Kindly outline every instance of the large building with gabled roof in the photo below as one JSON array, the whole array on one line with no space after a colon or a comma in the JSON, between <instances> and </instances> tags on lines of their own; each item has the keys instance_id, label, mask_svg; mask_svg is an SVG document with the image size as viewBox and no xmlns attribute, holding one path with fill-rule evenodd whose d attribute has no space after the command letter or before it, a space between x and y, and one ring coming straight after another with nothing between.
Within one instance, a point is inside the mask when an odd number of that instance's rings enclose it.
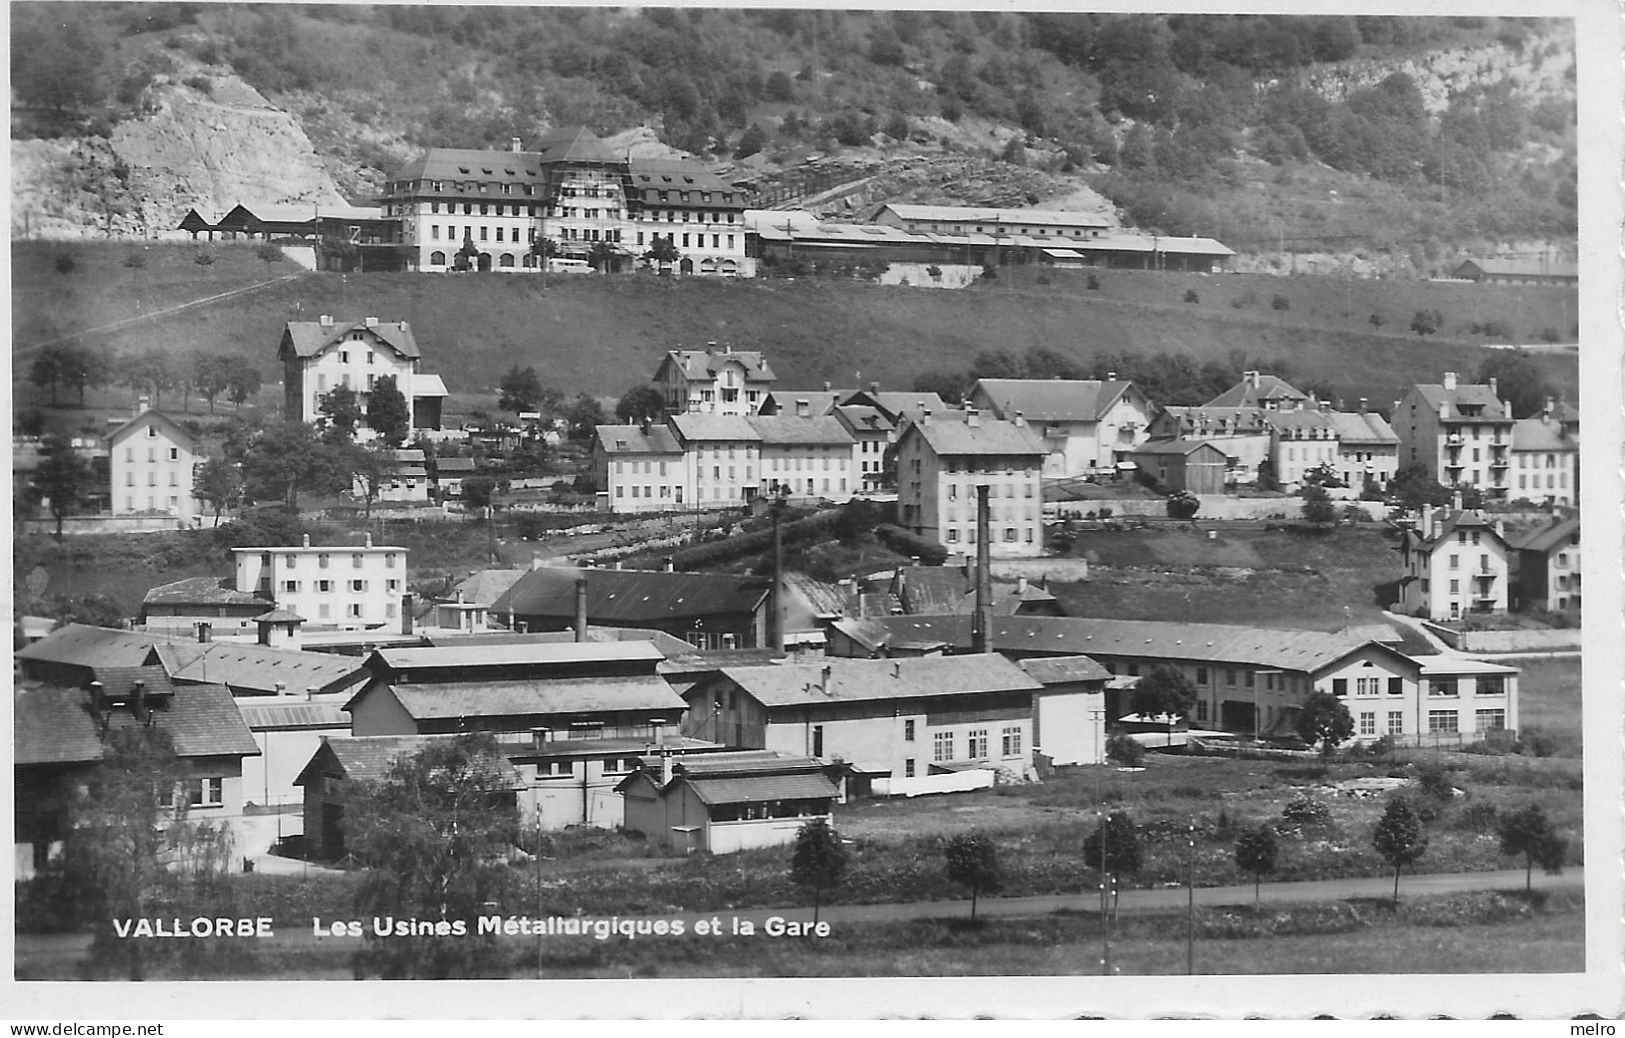
<instances>
[{"instance_id":1,"label":"large building with gabled roof","mask_svg":"<svg viewBox=\"0 0 1625 1038\"><path fill-rule=\"evenodd\" d=\"M1450 509L1423 508L1415 527L1403 532L1399 548L1402 570L1396 611L1441 621L1455 621L1470 613L1506 612L1509 602L1509 566L1513 552L1508 543L1501 522L1488 518L1483 511L1463 509L1459 493Z\"/></svg>"},{"instance_id":2,"label":"large building with gabled roof","mask_svg":"<svg viewBox=\"0 0 1625 1038\"><path fill-rule=\"evenodd\" d=\"M730 344L718 349L714 342L705 349L669 349L651 379L664 397L667 413L674 415L694 412L740 416L758 414L776 378L764 354L755 350L735 350Z\"/></svg>"},{"instance_id":3,"label":"large building with gabled roof","mask_svg":"<svg viewBox=\"0 0 1625 1038\"><path fill-rule=\"evenodd\" d=\"M1020 416L1009 422L983 417L978 408L968 407L963 411L906 422L899 434L896 448L899 524L917 536L937 542L951 551L976 552L978 485L989 486L990 554L996 557L1036 557L1042 553L1042 497L1040 479L1047 447Z\"/></svg>"},{"instance_id":4,"label":"large building with gabled roof","mask_svg":"<svg viewBox=\"0 0 1625 1038\"><path fill-rule=\"evenodd\" d=\"M1463 383L1454 372L1445 372L1441 383L1412 385L1395 405L1390 423L1399 440L1399 467L1420 466L1428 477L1446 486L1478 488L1490 497L1505 498L1509 491L1514 420L1509 406L1499 395L1497 382L1492 377L1487 384Z\"/></svg>"},{"instance_id":5,"label":"large building with gabled roof","mask_svg":"<svg viewBox=\"0 0 1625 1038\"><path fill-rule=\"evenodd\" d=\"M188 430L174 417L145 406L146 398L140 399L135 416L108 435L111 509L114 515L163 514L189 520L204 513L204 506L193 494L196 469L208 458L199 437Z\"/></svg>"},{"instance_id":6,"label":"large building with gabled roof","mask_svg":"<svg viewBox=\"0 0 1625 1038\"><path fill-rule=\"evenodd\" d=\"M440 376L420 371L422 352L407 321L381 321L373 316L349 323L324 314L315 321L287 322L276 354L284 369L284 416L287 421L318 422L323 395L342 386L355 391L365 412L373 389L380 379L393 376L397 388L408 403L413 429L439 429L446 388ZM364 439L375 435L363 422L356 435Z\"/></svg>"},{"instance_id":7,"label":"large building with gabled roof","mask_svg":"<svg viewBox=\"0 0 1625 1038\"><path fill-rule=\"evenodd\" d=\"M969 402L1007 422L1019 416L1042 438L1047 451L1043 473L1047 477L1101 476L1113 474L1116 464L1148 437L1155 406L1132 382L1115 380L980 379L972 389Z\"/></svg>"}]
</instances>

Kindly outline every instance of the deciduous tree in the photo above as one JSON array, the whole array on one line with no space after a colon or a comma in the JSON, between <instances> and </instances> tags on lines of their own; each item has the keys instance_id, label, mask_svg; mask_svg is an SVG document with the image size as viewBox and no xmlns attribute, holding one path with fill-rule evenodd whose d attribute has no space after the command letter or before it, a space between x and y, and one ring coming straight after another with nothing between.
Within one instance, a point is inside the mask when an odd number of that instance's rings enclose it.
<instances>
[{"instance_id":1,"label":"deciduous tree","mask_svg":"<svg viewBox=\"0 0 1625 1038\"><path fill-rule=\"evenodd\" d=\"M1556 830L1542 807L1537 804L1529 804L1517 810L1500 814L1497 819L1496 828L1502 854L1510 856L1523 855L1526 863L1526 891L1532 890L1532 869L1537 864L1549 875L1561 874L1568 843Z\"/></svg>"},{"instance_id":2,"label":"deciduous tree","mask_svg":"<svg viewBox=\"0 0 1625 1038\"><path fill-rule=\"evenodd\" d=\"M1354 722L1348 708L1340 698L1328 692L1314 692L1305 698L1296 717L1296 731L1304 740L1312 745L1319 742L1323 756L1329 756L1334 748L1354 735Z\"/></svg>"},{"instance_id":3,"label":"deciduous tree","mask_svg":"<svg viewBox=\"0 0 1625 1038\"><path fill-rule=\"evenodd\" d=\"M48 500L50 512L56 522L54 538L61 541L64 519L74 511L90 488L91 480L90 466L76 453L67 437L58 434L47 438L42 445L42 458L30 485L36 497Z\"/></svg>"},{"instance_id":4,"label":"deciduous tree","mask_svg":"<svg viewBox=\"0 0 1625 1038\"><path fill-rule=\"evenodd\" d=\"M1275 829L1265 824L1242 832L1235 843L1235 858L1237 867L1253 876L1255 883L1255 905L1259 902L1261 878L1275 871L1277 856L1277 843Z\"/></svg>"},{"instance_id":5,"label":"deciduous tree","mask_svg":"<svg viewBox=\"0 0 1625 1038\"><path fill-rule=\"evenodd\" d=\"M357 428L364 417L359 396L349 386L341 385L320 396L318 401L319 425L323 441L332 444L348 444L353 442Z\"/></svg>"},{"instance_id":6,"label":"deciduous tree","mask_svg":"<svg viewBox=\"0 0 1625 1038\"><path fill-rule=\"evenodd\" d=\"M1372 842L1374 848L1395 869L1394 900L1398 902L1400 873L1403 867L1420 859L1425 853L1428 841L1421 819L1406 797L1394 796L1388 802L1383 815L1373 831Z\"/></svg>"},{"instance_id":7,"label":"deciduous tree","mask_svg":"<svg viewBox=\"0 0 1625 1038\"><path fill-rule=\"evenodd\" d=\"M399 447L406 439L410 433L412 418L410 404L398 388L394 375L378 378L369 394L366 419L369 427L378 433L385 443L392 447Z\"/></svg>"},{"instance_id":8,"label":"deciduous tree","mask_svg":"<svg viewBox=\"0 0 1625 1038\"><path fill-rule=\"evenodd\" d=\"M638 385L627 391L619 400L616 407L616 416L620 421L631 424L636 424L646 421L658 421L664 418L666 413L665 401L660 391L649 385Z\"/></svg>"},{"instance_id":9,"label":"deciduous tree","mask_svg":"<svg viewBox=\"0 0 1625 1038\"><path fill-rule=\"evenodd\" d=\"M1144 853L1138 829L1128 812L1112 811L1084 841L1083 852L1085 867L1103 872L1103 882L1106 876L1113 878L1113 914L1116 915L1117 889L1123 876L1137 873L1142 866Z\"/></svg>"},{"instance_id":10,"label":"deciduous tree","mask_svg":"<svg viewBox=\"0 0 1625 1038\"><path fill-rule=\"evenodd\" d=\"M244 481L241 473L235 465L223 457L211 457L198 468L193 485L193 497L209 505L213 510L215 528L219 526L222 512L241 503Z\"/></svg>"},{"instance_id":11,"label":"deciduous tree","mask_svg":"<svg viewBox=\"0 0 1625 1038\"><path fill-rule=\"evenodd\" d=\"M949 879L966 887L971 893L971 919L976 919L977 898L979 894L996 892L1000 887L1001 875L996 846L987 836L973 833L960 833L951 838L944 849L946 872Z\"/></svg>"},{"instance_id":12,"label":"deciduous tree","mask_svg":"<svg viewBox=\"0 0 1625 1038\"><path fill-rule=\"evenodd\" d=\"M1187 675L1178 666L1163 664L1155 667L1136 683L1132 699L1132 710L1145 717L1162 716L1167 717L1168 741L1170 745L1175 719L1188 714L1197 701L1197 690Z\"/></svg>"},{"instance_id":13,"label":"deciduous tree","mask_svg":"<svg viewBox=\"0 0 1625 1038\"><path fill-rule=\"evenodd\" d=\"M1305 485L1302 491L1303 504L1302 513L1304 520L1318 527L1328 526L1335 522L1337 517L1336 509L1325 489L1317 484Z\"/></svg>"},{"instance_id":14,"label":"deciduous tree","mask_svg":"<svg viewBox=\"0 0 1625 1038\"><path fill-rule=\"evenodd\" d=\"M520 412L537 410L545 390L534 367L521 368L514 364L499 382L499 408L507 411Z\"/></svg>"},{"instance_id":15,"label":"deciduous tree","mask_svg":"<svg viewBox=\"0 0 1625 1038\"><path fill-rule=\"evenodd\" d=\"M835 889L847 865L847 855L838 833L822 818L815 818L801 826L797 833L791 856L791 879L797 885L811 890L814 897L814 922L817 922L821 902L826 892Z\"/></svg>"}]
</instances>

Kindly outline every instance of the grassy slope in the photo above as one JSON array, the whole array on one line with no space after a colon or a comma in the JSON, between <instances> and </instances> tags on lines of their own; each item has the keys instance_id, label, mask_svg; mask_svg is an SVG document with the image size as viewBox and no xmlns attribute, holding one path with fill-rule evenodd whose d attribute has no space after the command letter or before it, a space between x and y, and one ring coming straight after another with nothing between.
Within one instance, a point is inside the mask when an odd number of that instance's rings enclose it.
<instances>
[{"instance_id":1,"label":"grassy slope","mask_svg":"<svg viewBox=\"0 0 1625 1038\"><path fill-rule=\"evenodd\" d=\"M120 329L104 338L122 350L162 345L181 352L202 348L251 356L275 386L274 349L284 323L328 313L352 319L370 315L411 321L425 350L424 368L442 374L460 407L491 406L500 374L513 364L532 365L563 390L614 397L650 375L665 349L715 340L764 349L785 386L878 380L889 387L906 387L921 370L962 369L982 350L1050 347L1084 360L1106 352L1181 353L1201 362L1241 351L1250 357L1288 358L1299 375L1330 379L1347 398L1366 396L1381 407L1409 382L1438 379L1441 370L1473 371L1483 354L1464 341L1437 342L1397 333L1422 306L1443 310L1451 335L1464 320L1502 320L1519 330L1571 324L1572 292L1385 281L1107 272L1099 292L1085 289L1081 273L1057 272L1040 285L1037 271L1022 271L966 291L940 291L818 282L716 282L585 276L538 278L402 274L340 275L315 273L233 299ZM41 315L49 314L66 330L93 327L289 272L290 264L264 264L245 246L214 246L215 265L197 268L190 246L149 246L142 270L120 265L136 245L14 245L14 350L40 339ZM1552 361L1550 375L1572 394L1577 381L1572 361ZM1370 335L1364 321L1372 311L1382 311L1392 335ZM64 252L76 257L74 273L58 275L53 260ZM1274 295L1287 296L1291 310L1271 311ZM1188 287L1197 288L1200 304L1182 303Z\"/></svg>"}]
</instances>

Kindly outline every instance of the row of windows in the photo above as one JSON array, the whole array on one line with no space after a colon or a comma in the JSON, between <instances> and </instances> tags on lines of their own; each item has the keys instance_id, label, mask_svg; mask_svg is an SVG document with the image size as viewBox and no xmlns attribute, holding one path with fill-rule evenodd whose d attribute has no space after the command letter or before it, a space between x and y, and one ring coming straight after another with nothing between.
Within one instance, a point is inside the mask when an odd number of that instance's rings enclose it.
<instances>
[{"instance_id":1,"label":"row of windows","mask_svg":"<svg viewBox=\"0 0 1625 1038\"><path fill-rule=\"evenodd\" d=\"M1100 229L1066 228L1048 229L1040 226L1035 230L1025 226L994 224L942 224L932 220L926 229L935 232L941 231L945 228L951 233L965 233L965 228L974 226L974 233L1017 234L1043 236L1052 233L1059 237L1099 237L1101 233ZM920 230L920 222L908 221L908 229L912 231Z\"/></svg>"},{"instance_id":2,"label":"row of windows","mask_svg":"<svg viewBox=\"0 0 1625 1038\"><path fill-rule=\"evenodd\" d=\"M332 553L316 553L316 564L318 569L325 569L331 566ZM295 554L288 554L282 557L286 569L291 570L297 569L300 556ZM350 553L352 568L363 568L365 555L358 553ZM388 552L383 555L386 568L395 568L397 557L396 552ZM272 553L262 553L260 562L264 566L272 566L273 557Z\"/></svg>"},{"instance_id":3,"label":"row of windows","mask_svg":"<svg viewBox=\"0 0 1625 1038\"><path fill-rule=\"evenodd\" d=\"M630 485L630 497L635 499L641 497L651 499L657 496L662 499L671 499L678 503L683 503L683 486L662 485L658 486L658 496L655 492L656 487L652 485ZM615 497L619 498L623 497L623 493L628 487L617 485L615 489Z\"/></svg>"},{"instance_id":4,"label":"row of windows","mask_svg":"<svg viewBox=\"0 0 1625 1038\"><path fill-rule=\"evenodd\" d=\"M514 217L536 217L538 207L534 204L526 205L515 204L505 207L501 202L494 205L487 203L477 203L478 215L492 215L500 217L506 215ZM461 203L461 215L475 215L475 203ZM458 202L447 202L446 207L446 215L457 215ZM441 210L441 202L430 201L430 214L439 214ZM530 187L526 185L524 194L531 194ZM488 211L494 208L494 212Z\"/></svg>"},{"instance_id":5,"label":"row of windows","mask_svg":"<svg viewBox=\"0 0 1625 1038\"><path fill-rule=\"evenodd\" d=\"M193 807L220 806L223 802L223 777L215 776L208 776L182 781L159 791L159 804L166 809L174 808L178 799L184 797L187 804Z\"/></svg>"},{"instance_id":6,"label":"row of windows","mask_svg":"<svg viewBox=\"0 0 1625 1038\"><path fill-rule=\"evenodd\" d=\"M933 761L940 762L955 760L955 734L951 731L933 732ZM989 741L987 729L977 729L967 732L965 759L985 759L989 757L988 749ZM1002 757L1016 757L1022 755L1023 731L1019 726L1004 727L1001 732L1000 748ZM905 722L905 738L911 740L913 721ZM905 774L912 775L912 770L905 766Z\"/></svg>"},{"instance_id":7,"label":"row of windows","mask_svg":"<svg viewBox=\"0 0 1625 1038\"><path fill-rule=\"evenodd\" d=\"M149 471L146 486L153 487L158 486L157 473ZM178 487L178 473L171 471L168 475L168 487ZM132 487L136 485L135 473L126 471L126 487Z\"/></svg>"},{"instance_id":8,"label":"row of windows","mask_svg":"<svg viewBox=\"0 0 1625 1038\"><path fill-rule=\"evenodd\" d=\"M1021 539L1017 527L1005 527L1002 532L1002 540L1007 543L1014 543ZM960 539L958 528L948 527L946 531L948 543L958 543ZM967 542L973 544L977 543L976 527L969 527L967 531ZM1030 544L1035 542L1034 531L1029 527L1025 532L1025 542Z\"/></svg>"},{"instance_id":9,"label":"row of windows","mask_svg":"<svg viewBox=\"0 0 1625 1038\"><path fill-rule=\"evenodd\" d=\"M946 486L946 500L955 502L959 497L959 484L949 483ZM1002 485L1003 492L1002 496L1008 499L1016 497L1016 483ZM1022 496L1026 498L1033 498L1033 487L1031 482L1023 482L1022 487L1024 492ZM1000 496L1000 485L989 485L989 499ZM974 488L966 486L966 499L975 498Z\"/></svg>"},{"instance_id":10,"label":"row of windows","mask_svg":"<svg viewBox=\"0 0 1625 1038\"><path fill-rule=\"evenodd\" d=\"M1431 733L1459 731L1459 712L1452 710L1436 710L1428 712L1427 731ZM1501 730L1506 727L1505 711L1501 709L1475 710L1475 731Z\"/></svg>"},{"instance_id":11,"label":"row of windows","mask_svg":"<svg viewBox=\"0 0 1625 1038\"><path fill-rule=\"evenodd\" d=\"M637 220L652 222L683 223L706 223L704 212L695 213L685 210L646 210L636 216ZM710 222L716 224L726 223L735 224L736 214L731 212L712 211Z\"/></svg>"},{"instance_id":12,"label":"row of windows","mask_svg":"<svg viewBox=\"0 0 1625 1038\"><path fill-rule=\"evenodd\" d=\"M333 593L338 582L332 580L322 579L311 582L316 593ZM291 594L301 593L304 584L298 580L283 580L281 584L281 592ZM370 582L364 579L355 579L347 582L347 591L361 593L368 590ZM385 582L387 592L397 592L400 588L400 580L390 579Z\"/></svg>"},{"instance_id":13,"label":"row of windows","mask_svg":"<svg viewBox=\"0 0 1625 1038\"><path fill-rule=\"evenodd\" d=\"M169 447L167 453L167 461L180 461L180 452L178 447ZM125 461L133 464L136 460L135 449L131 446L126 446ZM157 461L156 448L149 446L146 460L150 463Z\"/></svg>"},{"instance_id":14,"label":"row of windows","mask_svg":"<svg viewBox=\"0 0 1625 1038\"><path fill-rule=\"evenodd\" d=\"M667 238L681 238L680 248L706 248L704 233L691 235L686 233L679 235L668 235ZM726 248L731 250L735 248L735 236L731 234L724 235L712 234L710 247L714 249L723 248L722 239L726 238ZM636 237L636 244L642 247L645 243L645 233L639 230ZM652 239L659 239L660 235L653 235ZM621 239L617 230L617 241ZM691 238L695 239L691 246Z\"/></svg>"},{"instance_id":15,"label":"row of windows","mask_svg":"<svg viewBox=\"0 0 1625 1038\"><path fill-rule=\"evenodd\" d=\"M1565 472L1547 474L1545 488L1550 489L1567 487L1567 477ZM1524 474L1519 474L1519 489L1531 489L1530 478ZM1540 475L1535 475L1532 480L1534 489L1541 489Z\"/></svg>"},{"instance_id":16,"label":"row of windows","mask_svg":"<svg viewBox=\"0 0 1625 1038\"><path fill-rule=\"evenodd\" d=\"M483 242L491 240L488 236L489 227L482 225L467 225L462 227L464 241L473 240L473 233L477 228L479 241ZM441 237L441 225L429 225L430 241L438 241ZM457 240L457 226L448 224L445 228L445 236L448 241ZM517 244L521 241L519 228L511 228L511 233L506 240ZM504 242L505 227L497 226L495 229L494 242ZM529 228L527 241L534 242L536 238L536 228Z\"/></svg>"}]
</instances>

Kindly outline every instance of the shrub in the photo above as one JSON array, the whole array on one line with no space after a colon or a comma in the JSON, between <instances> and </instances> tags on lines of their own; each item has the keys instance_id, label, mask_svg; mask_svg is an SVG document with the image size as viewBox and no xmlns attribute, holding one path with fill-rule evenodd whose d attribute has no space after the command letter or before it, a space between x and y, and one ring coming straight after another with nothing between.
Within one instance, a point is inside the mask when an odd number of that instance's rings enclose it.
<instances>
[{"instance_id":1,"label":"shrub","mask_svg":"<svg viewBox=\"0 0 1625 1038\"><path fill-rule=\"evenodd\" d=\"M1433 799L1448 803L1455 797L1455 782L1450 770L1437 764L1425 763L1417 767L1417 784L1421 792Z\"/></svg>"},{"instance_id":2,"label":"shrub","mask_svg":"<svg viewBox=\"0 0 1625 1038\"><path fill-rule=\"evenodd\" d=\"M1099 290L1101 287L1101 280L1097 274L1092 272L1088 274L1086 281L1087 288L1091 290Z\"/></svg>"},{"instance_id":3,"label":"shrub","mask_svg":"<svg viewBox=\"0 0 1625 1038\"><path fill-rule=\"evenodd\" d=\"M888 524L883 524L875 528L875 535L885 546L898 554L910 557L918 557L922 565L939 566L946 560L948 552L945 547L933 541L926 540L896 526Z\"/></svg>"},{"instance_id":4,"label":"shrub","mask_svg":"<svg viewBox=\"0 0 1625 1038\"><path fill-rule=\"evenodd\" d=\"M1198 292L1193 288L1187 289L1184 295L1184 302L1191 304L1196 304L1200 302Z\"/></svg>"},{"instance_id":5,"label":"shrub","mask_svg":"<svg viewBox=\"0 0 1625 1038\"><path fill-rule=\"evenodd\" d=\"M1200 507L1200 501L1194 494L1188 491L1182 491L1169 497L1166 503L1167 514L1174 519L1188 520L1194 517Z\"/></svg>"},{"instance_id":6,"label":"shrub","mask_svg":"<svg viewBox=\"0 0 1625 1038\"><path fill-rule=\"evenodd\" d=\"M1461 829L1483 835L1495 832L1498 821L1498 812L1493 804L1479 802L1467 805L1456 818L1455 823Z\"/></svg>"},{"instance_id":7,"label":"shrub","mask_svg":"<svg viewBox=\"0 0 1625 1038\"><path fill-rule=\"evenodd\" d=\"M1331 823L1331 812L1327 805L1318 799L1307 794L1303 794L1289 801L1283 808L1282 815L1285 820L1296 825L1306 827L1322 827Z\"/></svg>"},{"instance_id":8,"label":"shrub","mask_svg":"<svg viewBox=\"0 0 1625 1038\"><path fill-rule=\"evenodd\" d=\"M56 255L55 262L55 268L59 274L66 275L70 274L74 271L76 264L74 259L70 254L64 253Z\"/></svg>"},{"instance_id":9,"label":"shrub","mask_svg":"<svg viewBox=\"0 0 1625 1038\"><path fill-rule=\"evenodd\" d=\"M121 264L127 268L136 269L143 269L147 264L146 256L142 253L138 252L133 252L124 258Z\"/></svg>"},{"instance_id":10,"label":"shrub","mask_svg":"<svg viewBox=\"0 0 1625 1038\"><path fill-rule=\"evenodd\" d=\"M1146 755L1144 746L1126 734L1118 733L1109 738L1107 744L1107 755L1109 759L1128 767L1138 767Z\"/></svg>"}]
</instances>

